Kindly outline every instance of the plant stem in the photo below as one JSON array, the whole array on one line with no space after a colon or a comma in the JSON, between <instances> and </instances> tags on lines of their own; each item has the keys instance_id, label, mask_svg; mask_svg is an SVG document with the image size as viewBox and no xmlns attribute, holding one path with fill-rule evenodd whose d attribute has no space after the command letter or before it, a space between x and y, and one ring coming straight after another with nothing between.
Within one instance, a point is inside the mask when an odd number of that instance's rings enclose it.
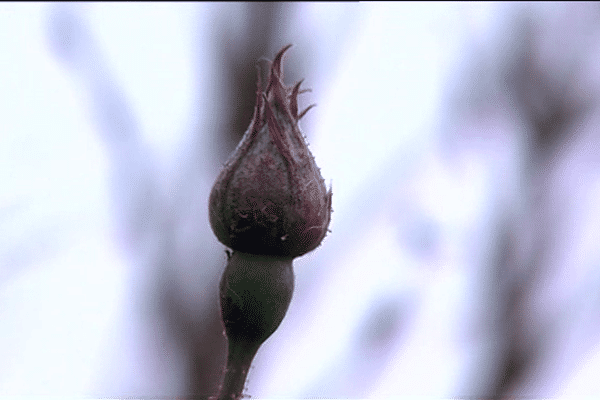
<instances>
[{"instance_id":1,"label":"plant stem","mask_svg":"<svg viewBox=\"0 0 600 400\"><path fill-rule=\"evenodd\" d=\"M243 396L243 392L247 375L249 371L252 361L258 350L259 346L253 345L236 340L232 341L230 339L228 347L228 356L223 385L220 390L218 400L240 400Z\"/></svg>"},{"instance_id":2,"label":"plant stem","mask_svg":"<svg viewBox=\"0 0 600 400\"><path fill-rule=\"evenodd\" d=\"M250 254L235 251L229 257L220 284L220 300L222 320L228 340L228 356L224 379L218 400L237 400L241 398L249 368L253 359L262 343L275 332L285 316L292 297L294 286L293 258Z\"/></svg>"}]
</instances>

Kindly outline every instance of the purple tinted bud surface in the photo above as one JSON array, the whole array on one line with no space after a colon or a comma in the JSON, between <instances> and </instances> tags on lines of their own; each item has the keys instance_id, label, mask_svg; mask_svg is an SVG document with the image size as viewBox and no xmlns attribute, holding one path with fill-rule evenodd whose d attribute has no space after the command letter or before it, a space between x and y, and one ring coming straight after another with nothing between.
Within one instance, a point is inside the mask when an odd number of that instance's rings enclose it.
<instances>
[{"instance_id":1,"label":"purple tinted bud surface","mask_svg":"<svg viewBox=\"0 0 600 400\"><path fill-rule=\"evenodd\" d=\"M209 216L212 229L220 242L234 250L250 254L297 257L315 249L326 235L331 215L331 190L327 190L319 169L298 126L298 122L308 109L298 114L298 97L301 81L289 88L283 84L282 56L291 45L287 45L277 54L270 68L267 87L263 93L259 79L253 118L240 143L221 171L211 191L209 202Z\"/></svg>"}]
</instances>

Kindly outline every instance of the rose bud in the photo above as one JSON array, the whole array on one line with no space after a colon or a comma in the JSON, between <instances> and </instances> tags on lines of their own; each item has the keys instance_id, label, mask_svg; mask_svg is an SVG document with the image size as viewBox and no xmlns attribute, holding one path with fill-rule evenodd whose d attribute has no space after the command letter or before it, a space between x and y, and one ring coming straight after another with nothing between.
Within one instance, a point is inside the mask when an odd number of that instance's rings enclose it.
<instances>
[{"instance_id":1,"label":"rose bud","mask_svg":"<svg viewBox=\"0 0 600 400\"><path fill-rule=\"evenodd\" d=\"M259 73L255 106L252 120L239 145L224 166L212 189L209 200L209 216L212 229L220 242L234 250L250 254L297 257L315 249L325 237L330 221L332 192L327 190L319 169L298 126L298 121L310 107L298 114L298 97L301 81L292 87L283 85L282 56L291 45L287 45L277 54L271 65L266 90L262 91Z\"/></svg>"}]
</instances>

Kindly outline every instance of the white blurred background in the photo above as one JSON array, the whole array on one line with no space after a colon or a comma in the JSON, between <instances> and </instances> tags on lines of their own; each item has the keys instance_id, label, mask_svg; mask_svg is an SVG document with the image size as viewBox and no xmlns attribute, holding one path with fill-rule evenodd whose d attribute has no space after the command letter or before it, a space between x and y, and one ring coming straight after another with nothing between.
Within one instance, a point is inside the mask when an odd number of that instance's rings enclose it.
<instances>
[{"instance_id":1,"label":"white blurred background","mask_svg":"<svg viewBox=\"0 0 600 400\"><path fill-rule=\"evenodd\" d=\"M207 224L207 196L217 173L250 122L256 83L256 60L273 57L284 44L294 43L283 61L287 85L305 77L304 105L317 104L300 123L324 177L333 187L332 232L317 250L295 261L296 291L284 323L259 351L249 375L247 393L255 398L344 398L558 396L600 396L600 164L600 6L589 3L345 3L173 3L1 3L0 14L0 397L20 396L101 397L206 397L216 394L227 349L219 319L217 285L227 257Z\"/></svg>"}]
</instances>

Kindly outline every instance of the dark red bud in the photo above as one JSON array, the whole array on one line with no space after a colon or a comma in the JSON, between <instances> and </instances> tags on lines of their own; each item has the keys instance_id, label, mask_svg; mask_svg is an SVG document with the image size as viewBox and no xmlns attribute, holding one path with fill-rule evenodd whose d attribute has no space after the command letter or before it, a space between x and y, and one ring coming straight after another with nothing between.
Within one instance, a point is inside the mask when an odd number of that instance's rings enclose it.
<instances>
[{"instance_id":1,"label":"dark red bud","mask_svg":"<svg viewBox=\"0 0 600 400\"><path fill-rule=\"evenodd\" d=\"M253 254L296 257L315 249L326 235L331 215L331 190L327 190L319 169L298 126L298 122L309 108L299 113L297 95L305 91L300 89L301 81L289 88L283 84L282 56L291 45L287 45L277 54L271 65L266 91L262 91L259 77L254 116L240 143L221 171L211 191L209 202L209 216L212 229L220 242L237 251Z\"/></svg>"}]
</instances>

